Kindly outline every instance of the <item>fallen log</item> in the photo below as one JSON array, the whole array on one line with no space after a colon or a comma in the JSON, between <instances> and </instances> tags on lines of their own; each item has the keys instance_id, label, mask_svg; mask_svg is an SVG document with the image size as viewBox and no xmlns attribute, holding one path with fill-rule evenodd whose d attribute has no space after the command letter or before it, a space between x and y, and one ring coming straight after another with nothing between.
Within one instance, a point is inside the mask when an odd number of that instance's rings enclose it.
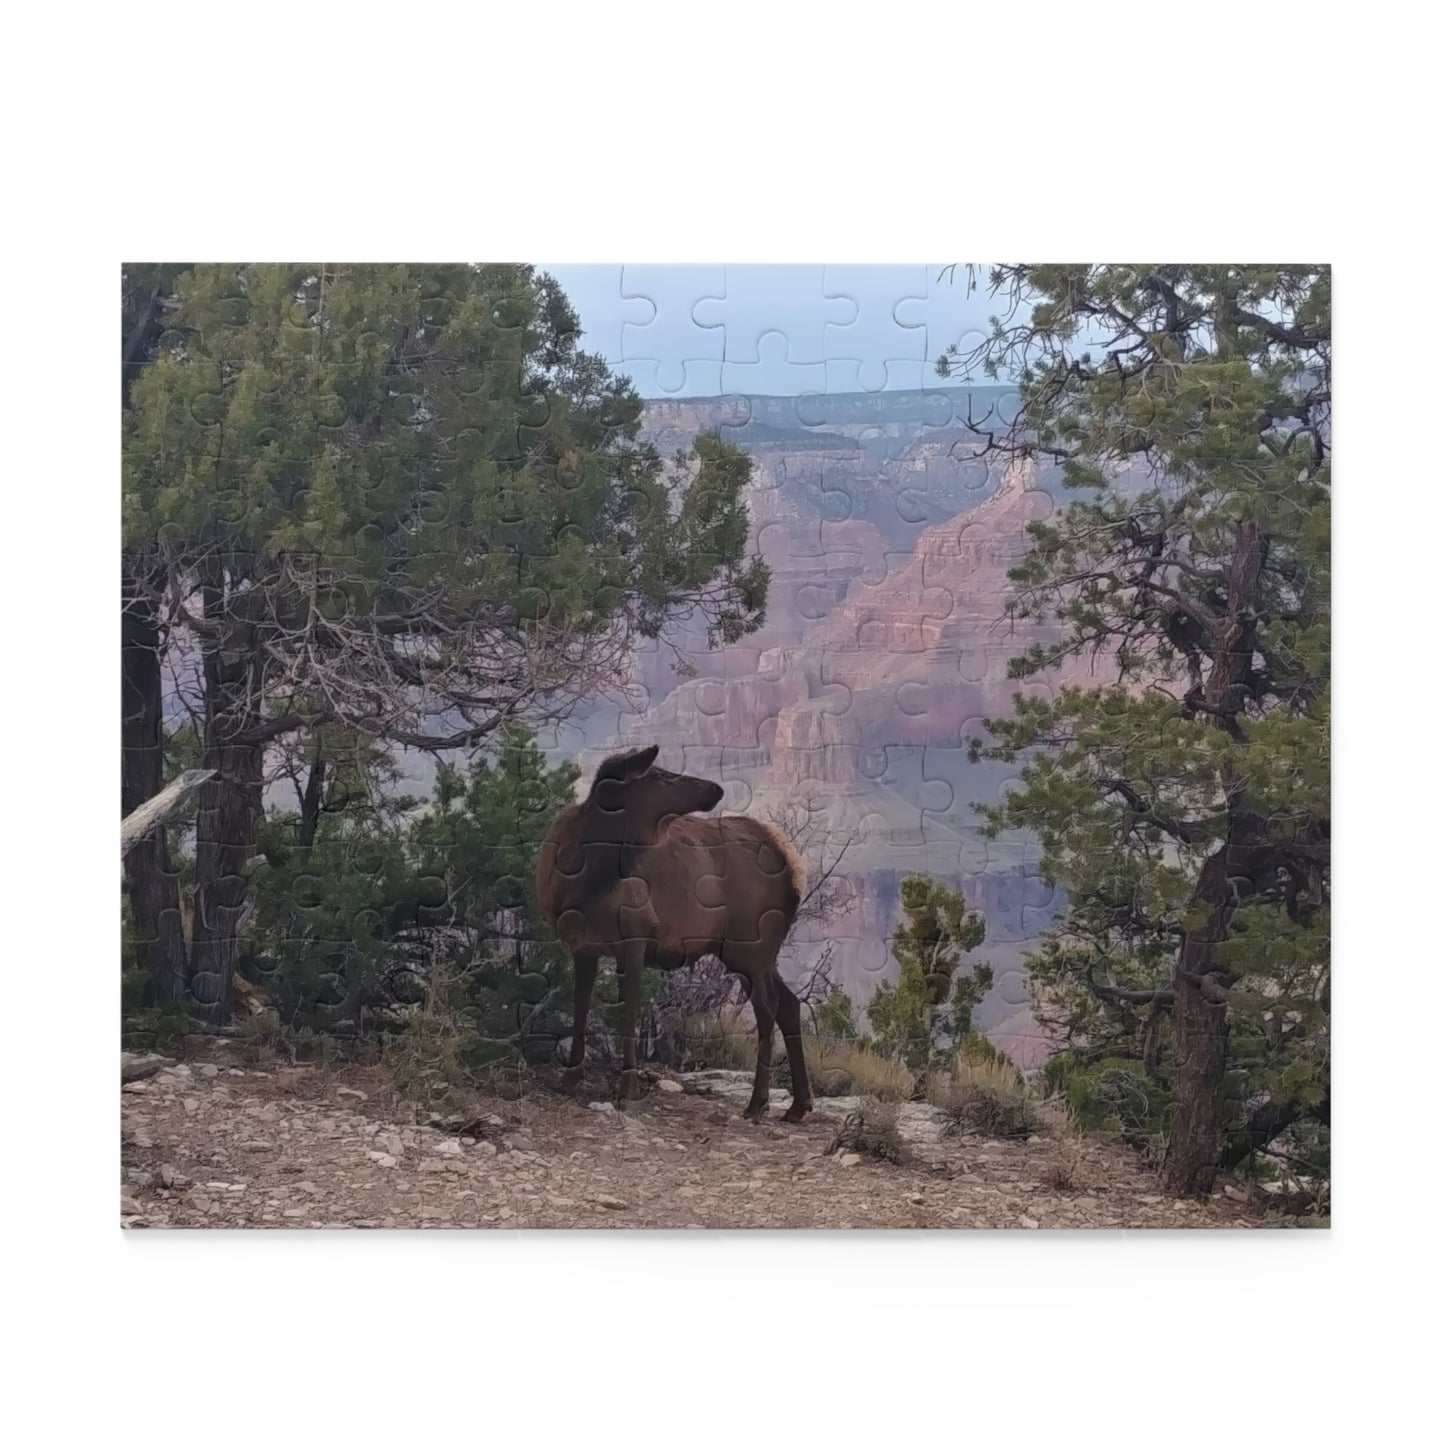
<instances>
[{"instance_id":1,"label":"fallen log","mask_svg":"<svg viewBox=\"0 0 1445 1445\"><path fill-rule=\"evenodd\" d=\"M175 814L204 784L216 775L216 769L195 769L184 772L159 793L142 804L123 819L121 827L121 851L123 858L134 845L146 836L157 826Z\"/></svg>"}]
</instances>

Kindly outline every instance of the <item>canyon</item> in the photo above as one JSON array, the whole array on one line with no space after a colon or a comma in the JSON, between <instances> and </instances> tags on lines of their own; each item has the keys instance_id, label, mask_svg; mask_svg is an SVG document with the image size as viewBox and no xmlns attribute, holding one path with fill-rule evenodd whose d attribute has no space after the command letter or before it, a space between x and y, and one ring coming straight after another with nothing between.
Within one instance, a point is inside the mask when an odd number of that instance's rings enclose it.
<instances>
[{"instance_id":1,"label":"canyon","mask_svg":"<svg viewBox=\"0 0 1445 1445\"><path fill-rule=\"evenodd\" d=\"M1064 683L1091 681L1086 664L1023 683L1008 677L1009 659L1052 637L1047 626L1008 618L1009 571L1029 549L1028 524L1051 514L1059 496L1057 479L1029 464L989 456L976 429L1011 404L1006 388L803 397L734 397L649 402L644 419L647 435L664 455L684 449L699 432L713 429L746 450L754 470L749 495L754 541L772 571L765 627L737 645L710 650L700 628L683 624L638 657L623 707L592 714L579 760L585 769L611 748L659 743L665 765L716 778L727 788L721 811L749 812L782 823L801 845L814 876L834 867L827 918L799 921L787 963L794 975L806 974L826 949L832 977L861 1003L893 968L887 942L898 917L898 883L909 872L927 873L959 888L987 922L987 941L966 960L992 964L996 983L977 1013L979 1023L1020 1065L1037 1066L1051 1047L1029 1012L1022 958L1063 900L1039 875L1037 843L1024 834L985 839L977 806L997 802L1016 770L967 760L969 740L986 735L985 718L1009 715L1016 694L1047 695Z\"/></svg>"}]
</instances>

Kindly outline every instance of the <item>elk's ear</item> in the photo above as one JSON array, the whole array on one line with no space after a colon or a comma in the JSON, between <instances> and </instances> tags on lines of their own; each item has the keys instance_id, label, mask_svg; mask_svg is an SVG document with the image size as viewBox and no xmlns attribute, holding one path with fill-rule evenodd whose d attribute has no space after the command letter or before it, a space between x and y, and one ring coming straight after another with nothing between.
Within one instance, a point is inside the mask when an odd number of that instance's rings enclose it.
<instances>
[{"instance_id":1,"label":"elk's ear","mask_svg":"<svg viewBox=\"0 0 1445 1445\"><path fill-rule=\"evenodd\" d=\"M604 760L594 776L594 785L606 781L626 781L640 776L648 770L656 760L659 750L658 744L632 752L616 754Z\"/></svg>"}]
</instances>

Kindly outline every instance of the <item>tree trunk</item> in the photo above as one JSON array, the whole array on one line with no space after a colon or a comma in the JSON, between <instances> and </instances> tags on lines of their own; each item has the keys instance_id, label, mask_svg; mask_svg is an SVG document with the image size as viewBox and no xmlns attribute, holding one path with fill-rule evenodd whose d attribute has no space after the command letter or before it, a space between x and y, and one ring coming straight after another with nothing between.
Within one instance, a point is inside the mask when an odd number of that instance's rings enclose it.
<instances>
[{"instance_id":1,"label":"tree trunk","mask_svg":"<svg viewBox=\"0 0 1445 1445\"><path fill-rule=\"evenodd\" d=\"M301 848L309 849L314 845L321 815L324 810L325 789L327 765L318 745L308 776L301 802L301 815L299 841Z\"/></svg>"},{"instance_id":2,"label":"tree trunk","mask_svg":"<svg viewBox=\"0 0 1445 1445\"><path fill-rule=\"evenodd\" d=\"M122 818L160 792L163 780L163 702L159 629L153 608L135 585L142 559L122 551ZM123 867L134 926L140 939L140 962L148 976L146 1001L160 1008L182 1000L187 992L187 957L176 876L170 869L165 829L161 827L125 852ZM163 270L156 265L153 286L135 313L127 317L123 308L121 411L129 408L131 387L162 333ZM164 573L154 568L151 580L159 583Z\"/></svg>"},{"instance_id":3,"label":"tree trunk","mask_svg":"<svg viewBox=\"0 0 1445 1445\"><path fill-rule=\"evenodd\" d=\"M161 790L163 775L162 689L158 627L151 607L136 594L127 572L123 577L122 612L122 817L130 813ZM176 876L170 869L165 829L160 826L130 849L122 862L135 929L141 940L140 961L148 976L147 1002L163 1008L186 997L187 963Z\"/></svg>"},{"instance_id":4,"label":"tree trunk","mask_svg":"<svg viewBox=\"0 0 1445 1445\"><path fill-rule=\"evenodd\" d=\"M1192 908L1208 911L1202 923L1186 932L1175 969L1173 995L1174 1071L1171 1125L1163 1172L1166 1187L1179 1196L1204 1195L1212 1190L1222 1150L1220 1095L1226 1065L1228 1033L1227 977L1219 971L1215 958L1217 945L1226 937L1233 898L1224 849L1207 859L1195 891Z\"/></svg>"},{"instance_id":5,"label":"tree trunk","mask_svg":"<svg viewBox=\"0 0 1445 1445\"><path fill-rule=\"evenodd\" d=\"M218 774L201 790L196 848L196 892L191 959L191 991L200 1017L215 1025L229 1017L238 951L238 932L247 907L247 869L262 808L264 746L245 739L260 720L250 683L251 654L245 640L250 629L238 624L231 637L218 644L208 644L203 656L206 704L204 762ZM215 616L214 593L206 612Z\"/></svg>"},{"instance_id":6,"label":"tree trunk","mask_svg":"<svg viewBox=\"0 0 1445 1445\"><path fill-rule=\"evenodd\" d=\"M1203 919L1185 933L1175 970L1173 1017L1175 1064L1171 1125L1163 1173L1165 1186L1180 1197L1211 1192L1222 1152L1221 1093L1227 1064L1229 975L1216 962L1217 947L1226 936L1236 900L1229 861L1239 855L1242 842L1230 798L1231 821L1222 847L1202 867L1190 909ZM1255 634L1253 615L1267 544L1256 521L1240 524L1229 571L1227 603L1210 640L1211 669L1202 696L1214 724L1241 739L1239 716L1244 707L1252 668ZM1229 797L1237 782L1227 767L1221 781Z\"/></svg>"}]
</instances>

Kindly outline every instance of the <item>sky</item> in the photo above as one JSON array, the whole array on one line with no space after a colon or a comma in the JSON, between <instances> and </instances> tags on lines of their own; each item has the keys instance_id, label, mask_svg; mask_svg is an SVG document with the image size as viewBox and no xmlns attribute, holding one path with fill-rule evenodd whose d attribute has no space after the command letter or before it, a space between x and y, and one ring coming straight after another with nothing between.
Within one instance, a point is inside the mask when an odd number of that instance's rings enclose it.
<instances>
[{"instance_id":1,"label":"sky","mask_svg":"<svg viewBox=\"0 0 1445 1445\"><path fill-rule=\"evenodd\" d=\"M967 349L981 340L1001 301L986 295L986 274L970 297L965 266L944 263L905 265L627 265L540 263L564 287L584 327L583 345L629 376L644 397L774 394L914 389L939 385L933 362L950 343Z\"/></svg>"}]
</instances>

